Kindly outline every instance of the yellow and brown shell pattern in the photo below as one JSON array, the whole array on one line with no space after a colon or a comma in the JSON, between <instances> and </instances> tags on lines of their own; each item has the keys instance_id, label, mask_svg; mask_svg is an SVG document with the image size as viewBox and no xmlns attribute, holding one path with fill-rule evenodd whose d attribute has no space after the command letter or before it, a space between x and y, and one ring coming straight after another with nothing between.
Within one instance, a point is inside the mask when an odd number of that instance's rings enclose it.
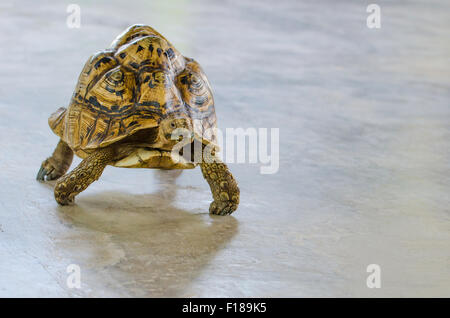
<instances>
[{"instance_id":1,"label":"yellow and brown shell pattern","mask_svg":"<svg viewBox=\"0 0 450 318\"><path fill-rule=\"evenodd\" d=\"M212 93L209 83L199 64L191 58L184 57L160 34L151 27L143 25L132 25L113 41L110 48L93 55L86 63L80 75L69 107L57 110L49 119L49 124L53 131L77 153L88 153L92 150L112 144L143 129L157 127L162 119L173 113L182 113L193 120L195 134L201 138L204 143L216 143L216 136L213 132L216 126L216 118Z\"/></svg>"}]
</instances>

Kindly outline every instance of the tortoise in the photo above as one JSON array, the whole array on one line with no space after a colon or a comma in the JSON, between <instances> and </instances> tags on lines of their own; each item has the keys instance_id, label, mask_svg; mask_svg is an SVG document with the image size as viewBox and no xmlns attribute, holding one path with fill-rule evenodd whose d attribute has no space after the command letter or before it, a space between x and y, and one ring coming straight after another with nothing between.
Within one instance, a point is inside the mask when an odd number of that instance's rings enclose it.
<instances>
[{"instance_id":1,"label":"tortoise","mask_svg":"<svg viewBox=\"0 0 450 318\"><path fill-rule=\"evenodd\" d=\"M38 181L57 180L54 190L55 199L61 206L73 203L74 197L99 178L107 165L126 168L190 169L199 165L203 175L209 184L213 198L209 210L210 214L225 215L230 214L238 208L240 192L236 181L225 163L221 162L217 155L216 117L211 87L201 67L194 59L182 56L163 36L148 25L132 25L118 36L108 49L98 52L89 58L80 75L68 108L60 108L48 118L49 126L60 139L52 155L43 162L37 176ZM199 161L193 151L183 151L179 144L201 145L202 155ZM75 169L66 174L72 162L74 153L83 160ZM175 134L182 129L188 134Z\"/></svg>"}]
</instances>

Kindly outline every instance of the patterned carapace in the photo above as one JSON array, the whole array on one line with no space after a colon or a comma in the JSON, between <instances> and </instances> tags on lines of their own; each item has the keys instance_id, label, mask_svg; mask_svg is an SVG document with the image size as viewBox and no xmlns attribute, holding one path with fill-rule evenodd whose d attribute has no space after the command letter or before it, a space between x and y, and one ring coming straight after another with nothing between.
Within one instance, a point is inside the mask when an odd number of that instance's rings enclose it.
<instances>
[{"instance_id":1,"label":"patterned carapace","mask_svg":"<svg viewBox=\"0 0 450 318\"><path fill-rule=\"evenodd\" d=\"M195 134L207 142L216 142L215 134L210 133L216 126L216 118L212 93L207 79L199 64L192 59L183 56L160 34L151 27L143 25L133 25L116 38L108 49L95 54L87 61L80 75L69 108L61 108L49 118L49 125L55 133L75 151L85 152L112 144L143 129L157 127L162 119L173 113L182 113L192 120Z\"/></svg>"}]
</instances>

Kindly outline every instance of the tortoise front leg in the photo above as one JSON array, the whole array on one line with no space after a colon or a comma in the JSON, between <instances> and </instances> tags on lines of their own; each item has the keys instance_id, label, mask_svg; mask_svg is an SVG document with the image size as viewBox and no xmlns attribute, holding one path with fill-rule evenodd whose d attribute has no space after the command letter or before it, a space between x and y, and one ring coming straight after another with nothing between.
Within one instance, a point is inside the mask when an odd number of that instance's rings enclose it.
<instances>
[{"instance_id":1,"label":"tortoise front leg","mask_svg":"<svg viewBox=\"0 0 450 318\"><path fill-rule=\"evenodd\" d=\"M55 187L54 194L57 202L62 205L67 205L73 202L75 196L87 188L90 184L99 179L104 169L114 158L114 150L110 147L106 147L97 150L84 159L74 170L60 178Z\"/></svg>"},{"instance_id":2,"label":"tortoise front leg","mask_svg":"<svg viewBox=\"0 0 450 318\"><path fill-rule=\"evenodd\" d=\"M64 141L60 140L57 145L51 157L47 158L42 164L40 169L37 175L36 179L40 181L49 180L54 180L60 177L65 174L70 167L73 159L73 151Z\"/></svg>"},{"instance_id":3,"label":"tortoise front leg","mask_svg":"<svg viewBox=\"0 0 450 318\"><path fill-rule=\"evenodd\" d=\"M215 162L204 162L200 164L203 176L206 179L210 186L214 201L210 205L209 211L211 214L222 215L227 215L233 213L237 208L239 203L240 191L236 181L225 163L219 162L217 158L215 158Z\"/></svg>"}]
</instances>

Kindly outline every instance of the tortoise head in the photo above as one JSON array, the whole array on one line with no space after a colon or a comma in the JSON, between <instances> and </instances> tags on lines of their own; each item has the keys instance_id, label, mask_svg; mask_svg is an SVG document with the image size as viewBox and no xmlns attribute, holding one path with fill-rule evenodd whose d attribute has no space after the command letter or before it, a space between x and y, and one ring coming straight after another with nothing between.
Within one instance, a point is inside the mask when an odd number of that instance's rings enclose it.
<instances>
[{"instance_id":1,"label":"tortoise head","mask_svg":"<svg viewBox=\"0 0 450 318\"><path fill-rule=\"evenodd\" d=\"M158 137L157 141L154 146L155 148L159 148L163 150L170 150L178 143L182 141L186 144L193 142L195 136L192 121L190 117L182 113L171 113L160 121Z\"/></svg>"}]
</instances>

